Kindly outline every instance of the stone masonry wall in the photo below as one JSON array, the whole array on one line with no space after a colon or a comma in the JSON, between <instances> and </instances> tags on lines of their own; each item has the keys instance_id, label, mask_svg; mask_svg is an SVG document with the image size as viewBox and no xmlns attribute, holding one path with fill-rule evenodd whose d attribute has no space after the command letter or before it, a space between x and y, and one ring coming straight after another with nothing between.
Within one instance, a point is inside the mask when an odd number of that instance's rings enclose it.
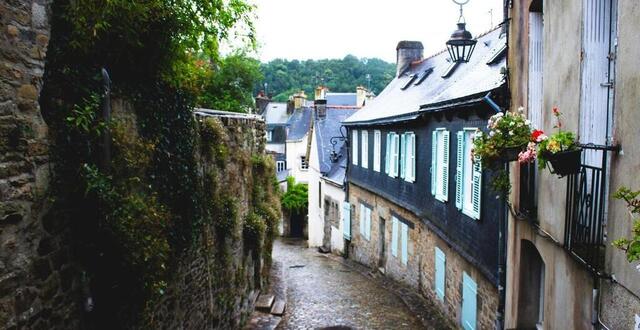
<instances>
[{"instance_id":1,"label":"stone masonry wall","mask_svg":"<svg viewBox=\"0 0 640 330\"><path fill-rule=\"evenodd\" d=\"M0 329L27 328L31 329L78 328L80 319L77 301L80 284L77 280L76 270L70 262L70 250L65 241L67 235L63 221L52 214L47 214L47 194L49 185L48 131L40 112L38 100L42 85L46 52L50 35L49 12L49 0L2 0L0 4Z\"/></svg>"},{"instance_id":2,"label":"stone masonry wall","mask_svg":"<svg viewBox=\"0 0 640 330\"><path fill-rule=\"evenodd\" d=\"M495 324L499 298L497 289L481 272L477 270L446 243L427 227L414 214L379 196L354 184L349 184L349 201L352 206L352 241L350 255L353 259L374 269L378 268L380 257L380 218L385 218L385 259L384 266L386 275L417 290L428 299L436 303L453 324L460 324L462 300L462 280L464 271L478 284L477 305L477 329L493 329ZM398 246L398 256L394 257L391 252L391 242L392 232L391 211L414 224L414 229L409 228L408 249L408 261L406 266L400 261L400 246ZM446 257L445 268L445 297L443 303L436 297L435 288L435 246L443 251ZM373 206L371 224L371 240L367 241L360 234L360 200Z\"/></svg>"},{"instance_id":3,"label":"stone masonry wall","mask_svg":"<svg viewBox=\"0 0 640 330\"><path fill-rule=\"evenodd\" d=\"M235 233L236 238L228 237L221 242L216 242L215 229L211 224L206 227L197 245L188 252L178 266L174 280L169 286L167 293L159 303L153 314L159 328L168 329L200 329L223 328L240 328L253 309L253 298L265 281L263 260L255 260L253 255L246 251L242 242L242 222ZM250 209L251 194L254 184L252 177L251 155L264 155L265 137L266 135L264 121L255 119L222 117L214 119L220 121L226 130L228 140L219 142L226 145L230 153L230 158L219 178L220 187L239 200L239 218L243 219ZM231 265L222 279L217 271L224 267L220 255L220 243L229 248Z\"/></svg>"}]
</instances>

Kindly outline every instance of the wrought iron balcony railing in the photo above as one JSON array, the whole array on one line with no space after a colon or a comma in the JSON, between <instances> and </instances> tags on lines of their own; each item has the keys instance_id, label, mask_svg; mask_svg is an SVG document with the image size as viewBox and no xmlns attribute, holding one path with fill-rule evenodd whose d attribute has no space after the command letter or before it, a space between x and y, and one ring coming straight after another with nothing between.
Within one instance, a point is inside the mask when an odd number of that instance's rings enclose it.
<instances>
[{"instance_id":1,"label":"wrought iron balcony railing","mask_svg":"<svg viewBox=\"0 0 640 330\"><path fill-rule=\"evenodd\" d=\"M585 264L592 271L598 273L603 272L606 234L606 206L607 201L609 152L617 150L617 147L588 144L582 145L583 151L581 168L579 172L568 176L567 182L565 235L564 246L566 250Z\"/></svg>"}]
</instances>

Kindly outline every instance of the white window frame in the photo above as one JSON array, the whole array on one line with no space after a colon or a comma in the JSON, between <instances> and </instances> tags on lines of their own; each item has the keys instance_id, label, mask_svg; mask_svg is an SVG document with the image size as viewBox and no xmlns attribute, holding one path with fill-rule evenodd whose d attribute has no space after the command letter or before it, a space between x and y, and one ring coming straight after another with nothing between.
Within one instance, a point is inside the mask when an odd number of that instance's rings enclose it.
<instances>
[{"instance_id":1,"label":"white window frame","mask_svg":"<svg viewBox=\"0 0 640 330\"><path fill-rule=\"evenodd\" d=\"M302 155L301 157L300 155L300 169L303 171L307 171L309 167L309 164L307 158L306 160L306 156Z\"/></svg>"},{"instance_id":2,"label":"white window frame","mask_svg":"<svg viewBox=\"0 0 640 330\"><path fill-rule=\"evenodd\" d=\"M353 130L352 133L352 139L351 143L352 153L352 164L354 165L358 165L358 130Z\"/></svg>"},{"instance_id":3,"label":"white window frame","mask_svg":"<svg viewBox=\"0 0 640 330\"><path fill-rule=\"evenodd\" d=\"M391 136L390 143L391 141L390 150L390 159L389 163L390 165L389 176L394 177L398 177L399 173L399 154L400 142L399 135L394 132L390 132Z\"/></svg>"},{"instance_id":4,"label":"white window frame","mask_svg":"<svg viewBox=\"0 0 640 330\"><path fill-rule=\"evenodd\" d=\"M405 168L404 173L404 177L405 181L410 182L415 182L416 172L415 174L416 143L415 134L412 132L405 133L404 143L405 145L403 149L405 155L404 158L404 164Z\"/></svg>"},{"instance_id":5,"label":"white window frame","mask_svg":"<svg viewBox=\"0 0 640 330\"><path fill-rule=\"evenodd\" d=\"M374 130L374 136L373 157L373 170L377 172L380 172L381 162L381 132L378 130Z\"/></svg>"},{"instance_id":6,"label":"white window frame","mask_svg":"<svg viewBox=\"0 0 640 330\"><path fill-rule=\"evenodd\" d=\"M432 144L432 165L431 170L432 180L432 193L436 199L442 202L448 202L448 185L450 148L450 132L444 128L437 128L432 135L433 139Z\"/></svg>"},{"instance_id":7,"label":"white window frame","mask_svg":"<svg viewBox=\"0 0 640 330\"><path fill-rule=\"evenodd\" d=\"M361 141L360 143L362 148L361 157L362 157L361 162L361 166L364 168L368 168L368 131L366 130L362 130L361 133Z\"/></svg>"},{"instance_id":8,"label":"white window frame","mask_svg":"<svg viewBox=\"0 0 640 330\"><path fill-rule=\"evenodd\" d=\"M371 215L372 211L369 207L362 203L360 203L360 233L361 237L368 241L371 239Z\"/></svg>"},{"instance_id":9,"label":"white window frame","mask_svg":"<svg viewBox=\"0 0 640 330\"><path fill-rule=\"evenodd\" d=\"M267 134L266 138L267 142L272 142L273 138L273 130L267 130Z\"/></svg>"},{"instance_id":10,"label":"white window frame","mask_svg":"<svg viewBox=\"0 0 640 330\"><path fill-rule=\"evenodd\" d=\"M277 161L276 164L276 168L277 172L285 171L286 167L285 161Z\"/></svg>"}]
</instances>

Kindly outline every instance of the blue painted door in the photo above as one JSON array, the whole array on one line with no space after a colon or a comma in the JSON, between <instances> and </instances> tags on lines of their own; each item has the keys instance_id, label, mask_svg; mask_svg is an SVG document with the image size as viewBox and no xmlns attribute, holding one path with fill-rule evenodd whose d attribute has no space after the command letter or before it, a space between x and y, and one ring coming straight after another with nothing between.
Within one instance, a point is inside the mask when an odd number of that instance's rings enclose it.
<instances>
[{"instance_id":1,"label":"blue painted door","mask_svg":"<svg viewBox=\"0 0 640 330\"><path fill-rule=\"evenodd\" d=\"M477 299L477 285L473 279L465 273L463 273L463 283L462 306L462 325L465 330L476 330Z\"/></svg>"}]
</instances>

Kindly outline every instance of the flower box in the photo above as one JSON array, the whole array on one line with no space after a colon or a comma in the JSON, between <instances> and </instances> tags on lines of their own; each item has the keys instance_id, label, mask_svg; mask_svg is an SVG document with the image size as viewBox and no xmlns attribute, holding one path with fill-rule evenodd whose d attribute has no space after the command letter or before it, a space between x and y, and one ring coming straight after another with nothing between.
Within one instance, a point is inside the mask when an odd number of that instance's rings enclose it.
<instances>
[{"instance_id":1,"label":"flower box","mask_svg":"<svg viewBox=\"0 0 640 330\"><path fill-rule=\"evenodd\" d=\"M504 162L509 162L518 160L518 155L528 146L524 145L523 146L511 147L507 147L503 149L502 150L500 154L499 159Z\"/></svg>"},{"instance_id":2,"label":"flower box","mask_svg":"<svg viewBox=\"0 0 640 330\"><path fill-rule=\"evenodd\" d=\"M577 148L579 149L558 152L553 154L549 153L546 157L551 166L551 173L559 175L561 177L568 175L575 174L579 172L581 165L581 160L582 148Z\"/></svg>"}]
</instances>

